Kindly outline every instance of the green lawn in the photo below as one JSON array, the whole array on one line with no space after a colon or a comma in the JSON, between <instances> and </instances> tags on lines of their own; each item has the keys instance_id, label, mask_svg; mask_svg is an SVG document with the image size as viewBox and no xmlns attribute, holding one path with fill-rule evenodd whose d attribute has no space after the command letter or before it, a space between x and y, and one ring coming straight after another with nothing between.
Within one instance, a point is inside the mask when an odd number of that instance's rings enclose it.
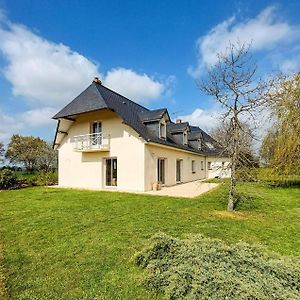
<instances>
[{"instance_id":1,"label":"green lawn","mask_svg":"<svg viewBox=\"0 0 300 300\"><path fill-rule=\"evenodd\" d=\"M252 201L240 205L238 213L230 214L225 211L226 203L226 188L222 186L196 199L185 199L121 193L68 190L49 188L29 188L21 190L0 192L0 252L3 248L5 278L9 295L15 299L158 299L146 291L141 285L142 270L135 266L132 260L133 254L158 230L179 238L188 233L201 233L209 237L216 237L231 243L241 240L252 243L260 243L270 250L286 255L300 255L300 211L299 206L300 188L270 188L263 185L246 183L241 186L242 191L251 196ZM1 265L0 267L0 290L1 288Z\"/></svg>"}]
</instances>

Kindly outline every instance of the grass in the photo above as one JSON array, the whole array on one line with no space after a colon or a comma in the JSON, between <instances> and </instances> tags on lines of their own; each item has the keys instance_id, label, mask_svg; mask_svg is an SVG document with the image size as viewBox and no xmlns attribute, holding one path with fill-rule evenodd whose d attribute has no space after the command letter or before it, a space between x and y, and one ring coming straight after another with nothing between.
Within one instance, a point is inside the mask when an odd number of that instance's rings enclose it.
<instances>
[{"instance_id":1,"label":"grass","mask_svg":"<svg viewBox=\"0 0 300 300\"><path fill-rule=\"evenodd\" d=\"M273 188L260 184L243 183L240 187L241 191L249 196L251 200L240 204L238 213L230 214L225 211L226 203L226 189L224 185L196 199L188 199L121 193L71 190L38 187L12 191L4 191L0 193L0 246L3 250L6 282L9 296L14 299L159 299L158 296L148 293L141 284L142 271L134 265L132 258L135 253L140 250L147 239L158 231L180 238L189 233L200 233L208 237L218 238L232 244L240 240L251 243L260 243L268 249L284 255L300 255L300 211L299 207L300 189L295 187L285 188Z\"/></svg>"}]
</instances>

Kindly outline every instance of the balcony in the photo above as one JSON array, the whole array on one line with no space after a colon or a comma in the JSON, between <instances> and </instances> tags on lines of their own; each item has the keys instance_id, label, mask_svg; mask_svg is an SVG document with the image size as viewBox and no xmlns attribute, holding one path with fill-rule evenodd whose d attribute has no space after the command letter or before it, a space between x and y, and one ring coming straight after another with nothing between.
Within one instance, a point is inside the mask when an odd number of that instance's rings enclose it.
<instances>
[{"instance_id":1,"label":"balcony","mask_svg":"<svg viewBox=\"0 0 300 300\"><path fill-rule=\"evenodd\" d=\"M73 141L73 151L88 152L110 151L110 136L109 134L97 133L92 133L94 134L89 134L74 136Z\"/></svg>"}]
</instances>

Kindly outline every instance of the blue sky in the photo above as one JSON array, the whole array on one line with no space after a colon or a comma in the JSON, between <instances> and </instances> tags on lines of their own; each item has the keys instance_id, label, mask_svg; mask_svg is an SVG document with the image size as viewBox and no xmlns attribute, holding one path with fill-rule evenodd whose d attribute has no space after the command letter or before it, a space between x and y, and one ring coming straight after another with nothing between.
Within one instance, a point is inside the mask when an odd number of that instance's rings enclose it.
<instances>
[{"instance_id":1,"label":"blue sky","mask_svg":"<svg viewBox=\"0 0 300 300\"><path fill-rule=\"evenodd\" d=\"M50 141L53 137L56 123L50 119L52 115L70 101L91 82L94 76L99 76L105 85L150 108L167 107L172 118L179 117L205 129L213 127L220 109L213 100L201 94L194 81L205 76L205 66L211 66L215 61L216 53L224 50L230 40L252 41L254 56L259 65L260 75L281 71L289 72L298 70L300 63L300 25L298 19L300 8L300 1L110 1L42 1L28 0L16 1L0 0L0 140L7 141L12 133L18 133L39 136Z\"/></svg>"}]
</instances>

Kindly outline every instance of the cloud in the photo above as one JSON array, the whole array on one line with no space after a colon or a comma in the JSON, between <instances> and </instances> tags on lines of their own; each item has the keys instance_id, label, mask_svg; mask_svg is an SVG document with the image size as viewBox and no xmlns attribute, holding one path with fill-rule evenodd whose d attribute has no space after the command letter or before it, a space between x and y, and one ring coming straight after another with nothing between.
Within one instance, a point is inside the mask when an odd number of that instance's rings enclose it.
<instances>
[{"instance_id":1,"label":"cloud","mask_svg":"<svg viewBox=\"0 0 300 300\"><path fill-rule=\"evenodd\" d=\"M12 85L13 95L23 97L28 101L53 107L59 107L71 100L90 84L92 79L96 76L100 77L106 85L132 99L138 101L150 101L161 97L169 82L160 81L146 74L140 74L131 69L119 68L114 68L110 70L105 74L101 74L99 70L99 65L61 43L56 43L46 40L23 25L12 23L5 17L4 13L0 11L0 50L7 61L7 65L4 69L4 74L7 79Z\"/></svg>"},{"instance_id":2,"label":"cloud","mask_svg":"<svg viewBox=\"0 0 300 300\"><path fill-rule=\"evenodd\" d=\"M197 67L188 67L188 73L195 78L199 76L205 67L213 65L217 60L216 54L225 51L230 41L231 42L252 43L252 48L254 51L265 50L271 50L272 48L280 43L289 42L300 36L300 31L298 27L290 25L289 23L281 19L274 6L269 6L258 14L256 17L239 22L235 16L228 19L212 28L206 35L199 38L196 42L198 60Z\"/></svg>"},{"instance_id":3,"label":"cloud","mask_svg":"<svg viewBox=\"0 0 300 300\"><path fill-rule=\"evenodd\" d=\"M31 127L36 127L49 125L53 125L57 122L51 119L52 117L57 111L55 108L49 107L42 107L44 108L39 108L26 111L20 114L19 113L18 119L24 123Z\"/></svg>"},{"instance_id":4,"label":"cloud","mask_svg":"<svg viewBox=\"0 0 300 300\"><path fill-rule=\"evenodd\" d=\"M116 68L107 72L107 74L104 79L104 84L110 88L129 98L134 100L138 102L147 102L151 100L159 98L165 90L165 86L161 83L150 77L146 74L139 74L134 71L130 69L120 68Z\"/></svg>"},{"instance_id":5,"label":"cloud","mask_svg":"<svg viewBox=\"0 0 300 300\"><path fill-rule=\"evenodd\" d=\"M63 103L69 101L85 87L89 84L91 80L94 76L99 74L97 65L93 63L83 56L62 44L56 44L48 41L31 32L25 27L21 25L9 24L8 29L0 28L0 50L8 61L8 64L4 70L5 77L11 82L14 96L22 96L28 99L32 99L42 103L55 106L59 103Z\"/></svg>"},{"instance_id":6,"label":"cloud","mask_svg":"<svg viewBox=\"0 0 300 300\"><path fill-rule=\"evenodd\" d=\"M0 130L0 142L4 142L6 143L8 141L12 134L20 132L24 127L24 124L18 120L18 119L11 115L5 114L1 109L0 112L0 125L1 123Z\"/></svg>"},{"instance_id":7,"label":"cloud","mask_svg":"<svg viewBox=\"0 0 300 300\"><path fill-rule=\"evenodd\" d=\"M205 110L200 108L196 108L191 114L186 115L178 116L178 118L185 122L189 122L191 126L192 125L197 126L205 130L209 130L215 127L219 124L219 120L221 116L222 110L217 108Z\"/></svg>"}]
</instances>

